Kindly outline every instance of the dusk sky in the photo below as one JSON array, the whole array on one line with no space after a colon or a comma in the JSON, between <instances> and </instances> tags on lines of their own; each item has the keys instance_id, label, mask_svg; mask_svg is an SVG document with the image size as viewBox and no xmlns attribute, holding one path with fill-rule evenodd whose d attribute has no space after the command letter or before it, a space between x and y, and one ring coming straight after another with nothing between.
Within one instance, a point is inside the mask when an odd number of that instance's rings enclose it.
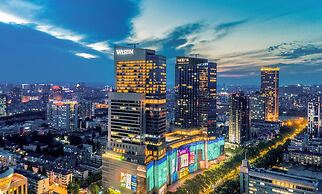
<instances>
[{"instance_id":1,"label":"dusk sky","mask_svg":"<svg viewBox=\"0 0 322 194\"><path fill-rule=\"evenodd\" d=\"M0 0L0 63L1 71L0 82L96 82L113 83L114 79L113 54L112 50L115 44L125 45L132 42L140 42L139 47L156 49L158 53L167 56L168 84L174 85L174 56L197 53L218 63L218 83L247 85L254 84L259 84L259 67L270 65L281 67L280 78L282 84L322 84L322 0L272 0L268 1L248 0L149 0L136 1L130 0Z\"/></svg>"}]
</instances>

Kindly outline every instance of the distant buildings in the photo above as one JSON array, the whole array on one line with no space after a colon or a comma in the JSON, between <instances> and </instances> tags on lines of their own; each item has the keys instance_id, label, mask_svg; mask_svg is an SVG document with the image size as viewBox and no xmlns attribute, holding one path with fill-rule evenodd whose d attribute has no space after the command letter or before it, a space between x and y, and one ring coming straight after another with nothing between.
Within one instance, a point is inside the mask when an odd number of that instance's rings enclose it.
<instances>
[{"instance_id":1,"label":"distant buildings","mask_svg":"<svg viewBox=\"0 0 322 194\"><path fill-rule=\"evenodd\" d=\"M78 103L75 101L52 101L48 103L47 108L47 118L49 125L55 129L72 130L76 129L78 126Z\"/></svg>"},{"instance_id":2,"label":"distant buildings","mask_svg":"<svg viewBox=\"0 0 322 194\"><path fill-rule=\"evenodd\" d=\"M319 97L318 100L313 101L308 103L308 111L307 115L308 119L308 123L307 132L311 137L315 138L322 137L322 132L321 113L321 105L322 107Z\"/></svg>"},{"instance_id":3,"label":"distant buildings","mask_svg":"<svg viewBox=\"0 0 322 194\"><path fill-rule=\"evenodd\" d=\"M0 94L0 117L6 116L7 114L7 102L8 100L6 95L4 94Z\"/></svg>"},{"instance_id":4,"label":"distant buildings","mask_svg":"<svg viewBox=\"0 0 322 194\"><path fill-rule=\"evenodd\" d=\"M266 100L265 105L265 120L268 121L275 121L275 122L279 120L279 70L281 70L277 67L265 67L261 68L261 91L265 96Z\"/></svg>"},{"instance_id":5,"label":"distant buildings","mask_svg":"<svg viewBox=\"0 0 322 194\"><path fill-rule=\"evenodd\" d=\"M320 139L312 139L308 137L310 136L304 135L291 140L291 142L287 149L287 150L284 154L284 161L289 163L298 164L309 166L311 166L322 167L322 140Z\"/></svg>"},{"instance_id":6,"label":"distant buildings","mask_svg":"<svg viewBox=\"0 0 322 194\"><path fill-rule=\"evenodd\" d=\"M242 93L236 93L231 96L230 100L229 113L229 141L230 143L239 145L244 143L249 140L250 134L250 119L249 104L249 100L247 96L246 96Z\"/></svg>"},{"instance_id":7,"label":"distant buildings","mask_svg":"<svg viewBox=\"0 0 322 194\"><path fill-rule=\"evenodd\" d=\"M300 176L291 175L286 173L272 171L259 168L250 168L248 161L244 159L240 168L240 194L265 193L285 193L304 194L302 193L310 194L317 193L319 186L319 181L311 178L307 178Z\"/></svg>"},{"instance_id":8,"label":"distant buildings","mask_svg":"<svg viewBox=\"0 0 322 194\"><path fill-rule=\"evenodd\" d=\"M206 128L209 136L215 136L216 135L216 101L217 79L217 64L212 62L208 62L209 59L188 57L176 57L176 66L175 70L176 74L175 80L176 92L176 101L177 105L175 112L175 126L179 128L185 129Z\"/></svg>"}]
</instances>

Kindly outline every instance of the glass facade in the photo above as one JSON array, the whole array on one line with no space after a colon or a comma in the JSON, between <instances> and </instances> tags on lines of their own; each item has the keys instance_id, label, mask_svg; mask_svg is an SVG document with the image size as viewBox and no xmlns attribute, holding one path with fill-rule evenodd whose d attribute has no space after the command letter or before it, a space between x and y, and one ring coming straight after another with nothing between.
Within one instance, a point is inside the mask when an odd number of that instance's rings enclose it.
<instances>
[{"instance_id":1,"label":"glass facade","mask_svg":"<svg viewBox=\"0 0 322 194\"><path fill-rule=\"evenodd\" d=\"M175 114L175 126L184 129L193 128L207 128L208 136L216 136L216 113L216 102L217 64L215 63L208 62L209 59L185 57L177 57L176 66L176 77L175 81L176 89L176 97L177 107Z\"/></svg>"}]
</instances>

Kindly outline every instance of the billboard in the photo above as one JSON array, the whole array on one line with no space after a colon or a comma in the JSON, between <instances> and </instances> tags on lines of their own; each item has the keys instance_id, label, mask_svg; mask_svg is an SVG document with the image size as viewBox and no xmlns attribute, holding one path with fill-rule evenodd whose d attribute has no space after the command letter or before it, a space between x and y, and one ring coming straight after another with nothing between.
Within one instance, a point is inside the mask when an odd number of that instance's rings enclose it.
<instances>
[{"instance_id":1,"label":"billboard","mask_svg":"<svg viewBox=\"0 0 322 194\"><path fill-rule=\"evenodd\" d=\"M136 191L137 185L137 176L126 173L121 172L121 178L120 183L122 188L123 187L130 190L135 191Z\"/></svg>"}]
</instances>

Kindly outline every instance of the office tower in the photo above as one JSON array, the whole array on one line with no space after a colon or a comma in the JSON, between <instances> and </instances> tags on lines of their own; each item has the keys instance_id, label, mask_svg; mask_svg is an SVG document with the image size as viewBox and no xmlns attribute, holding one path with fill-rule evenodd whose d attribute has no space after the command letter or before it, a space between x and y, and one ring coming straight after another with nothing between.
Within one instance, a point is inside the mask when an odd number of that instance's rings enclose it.
<instances>
[{"instance_id":1,"label":"office tower","mask_svg":"<svg viewBox=\"0 0 322 194\"><path fill-rule=\"evenodd\" d=\"M176 62L176 76L175 80L176 90L176 100L177 106L175 112L175 126L183 129L206 128L209 136L216 136L216 82L217 64L212 62L208 62L208 59L187 57L177 57Z\"/></svg>"},{"instance_id":2,"label":"office tower","mask_svg":"<svg viewBox=\"0 0 322 194\"><path fill-rule=\"evenodd\" d=\"M229 109L229 142L235 144L239 145L244 143L249 140L250 132L250 125L249 104L249 100L247 96L246 96L242 93L236 93L231 96L230 100Z\"/></svg>"},{"instance_id":3,"label":"office tower","mask_svg":"<svg viewBox=\"0 0 322 194\"><path fill-rule=\"evenodd\" d=\"M268 121L278 121L279 119L279 102L278 97L279 99L279 70L281 70L277 67L265 67L261 68L261 91L265 96L266 97L265 104L265 120Z\"/></svg>"},{"instance_id":4,"label":"office tower","mask_svg":"<svg viewBox=\"0 0 322 194\"><path fill-rule=\"evenodd\" d=\"M50 126L56 129L68 130L72 130L77 129L78 125L78 103L75 101L52 101L48 103L47 108L47 119Z\"/></svg>"},{"instance_id":5,"label":"office tower","mask_svg":"<svg viewBox=\"0 0 322 194\"><path fill-rule=\"evenodd\" d=\"M123 153L126 158L130 158L130 160L144 165L145 160L146 148L145 142L146 124L146 101L144 93L118 93L114 92L109 94L109 98L108 103L110 108L108 113L109 117L108 122L108 147L114 151L119 153Z\"/></svg>"},{"instance_id":6,"label":"office tower","mask_svg":"<svg viewBox=\"0 0 322 194\"><path fill-rule=\"evenodd\" d=\"M7 96L4 94L0 94L0 117L6 116L7 114Z\"/></svg>"},{"instance_id":7,"label":"office tower","mask_svg":"<svg viewBox=\"0 0 322 194\"><path fill-rule=\"evenodd\" d=\"M116 87L116 92L125 93L138 93L145 94L146 112L146 124L145 143L147 144L148 154L155 157L162 157L165 153L165 139L164 135L166 131L166 57L156 54L154 50L116 46L114 52Z\"/></svg>"},{"instance_id":8,"label":"office tower","mask_svg":"<svg viewBox=\"0 0 322 194\"><path fill-rule=\"evenodd\" d=\"M264 121L265 119L265 96L263 95L259 92L256 92L252 94L249 96L250 117L251 120Z\"/></svg>"},{"instance_id":9,"label":"office tower","mask_svg":"<svg viewBox=\"0 0 322 194\"><path fill-rule=\"evenodd\" d=\"M307 131L310 136L315 138L322 137L321 118L321 105L319 97L318 100L312 102L308 102L308 124Z\"/></svg>"},{"instance_id":10,"label":"office tower","mask_svg":"<svg viewBox=\"0 0 322 194\"><path fill-rule=\"evenodd\" d=\"M318 188L319 190L319 181L311 178L307 178L300 175L299 176L291 175L286 173L267 170L260 168L250 168L247 160L245 158L242 162L240 169L240 194L261 193L288 193L301 194L305 193L308 194L319 193Z\"/></svg>"}]
</instances>

